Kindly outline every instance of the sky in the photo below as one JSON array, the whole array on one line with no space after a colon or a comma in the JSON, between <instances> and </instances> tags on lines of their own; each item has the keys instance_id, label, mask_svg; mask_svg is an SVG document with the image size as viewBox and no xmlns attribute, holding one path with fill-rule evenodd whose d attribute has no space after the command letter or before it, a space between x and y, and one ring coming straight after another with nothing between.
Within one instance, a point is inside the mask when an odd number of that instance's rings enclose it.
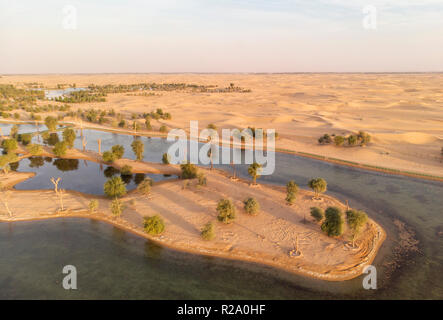
<instances>
[{"instance_id":1,"label":"sky","mask_svg":"<svg viewBox=\"0 0 443 320\"><path fill-rule=\"evenodd\" d=\"M48 0L0 0L0 74L41 73L58 73L197 72L388 72L443 71L443 0L262 0L258 1L248 0L87 0L80 1Z\"/></svg>"}]
</instances>

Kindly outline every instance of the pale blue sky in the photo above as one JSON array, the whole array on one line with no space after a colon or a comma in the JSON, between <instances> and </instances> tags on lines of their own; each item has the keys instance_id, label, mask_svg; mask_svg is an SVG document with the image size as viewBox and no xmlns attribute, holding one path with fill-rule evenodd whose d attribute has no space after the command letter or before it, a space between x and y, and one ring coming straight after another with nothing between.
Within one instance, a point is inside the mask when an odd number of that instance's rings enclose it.
<instances>
[{"instance_id":1,"label":"pale blue sky","mask_svg":"<svg viewBox=\"0 0 443 320\"><path fill-rule=\"evenodd\" d=\"M155 1L127 0L50 1L0 0L0 73L84 73L107 72L338 72L443 71L443 0L279 0L275 1L231 0L159 0ZM367 30L362 27L363 9L367 4L377 7L377 30ZM67 30L63 28L63 8L67 5L73 5L77 11L77 30Z\"/></svg>"}]
</instances>

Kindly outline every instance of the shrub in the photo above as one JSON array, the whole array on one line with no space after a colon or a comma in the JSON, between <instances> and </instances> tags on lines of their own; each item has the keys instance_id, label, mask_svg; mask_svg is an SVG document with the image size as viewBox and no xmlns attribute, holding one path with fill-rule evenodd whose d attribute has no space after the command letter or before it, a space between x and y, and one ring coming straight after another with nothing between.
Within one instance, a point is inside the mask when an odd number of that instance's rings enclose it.
<instances>
[{"instance_id":1,"label":"shrub","mask_svg":"<svg viewBox=\"0 0 443 320\"><path fill-rule=\"evenodd\" d=\"M128 165L124 165L121 169L121 174L124 175L132 175L132 167Z\"/></svg>"},{"instance_id":2,"label":"shrub","mask_svg":"<svg viewBox=\"0 0 443 320\"><path fill-rule=\"evenodd\" d=\"M310 213L313 218L318 222L320 222L324 217L324 211L321 209L317 207L311 207L310 209Z\"/></svg>"},{"instance_id":3,"label":"shrub","mask_svg":"<svg viewBox=\"0 0 443 320\"><path fill-rule=\"evenodd\" d=\"M97 200L91 200L88 205L88 208L91 213L94 213L98 208L99 203L98 202Z\"/></svg>"},{"instance_id":4,"label":"shrub","mask_svg":"<svg viewBox=\"0 0 443 320\"><path fill-rule=\"evenodd\" d=\"M151 190L152 180L148 179L144 179L137 187L137 191L144 195L148 195L149 194Z\"/></svg>"},{"instance_id":5,"label":"shrub","mask_svg":"<svg viewBox=\"0 0 443 320\"><path fill-rule=\"evenodd\" d=\"M103 161L105 162L112 163L115 159L115 154L110 151L105 151L102 156Z\"/></svg>"},{"instance_id":6,"label":"shrub","mask_svg":"<svg viewBox=\"0 0 443 320\"><path fill-rule=\"evenodd\" d=\"M358 140L362 146L367 145L371 140L371 136L367 133L363 131L359 131L359 133L357 135Z\"/></svg>"},{"instance_id":7,"label":"shrub","mask_svg":"<svg viewBox=\"0 0 443 320\"><path fill-rule=\"evenodd\" d=\"M118 218L120 217L123 211L124 207L123 203L118 199L116 197L111 203L111 205L110 206L112 215Z\"/></svg>"},{"instance_id":8,"label":"shrub","mask_svg":"<svg viewBox=\"0 0 443 320\"><path fill-rule=\"evenodd\" d=\"M27 147L28 152L32 155L37 156L41 155L43 152L43 147L41 145L37 144L29 144Z\"/></svg>"},{"instance_id":9,"label":"shrub","mask_svg":"<svg viewBox=\"0 0 443 320\"><path fill-rule=\"evenodd\" d=\"M20 114L18 113L14 113L14 118L16 119L20 119Z\"/></svg>"},{"instance_id":10,"label":"shrub","mask_svg":"<svg viewBox=\"0 0 443 320\"><path fill-rule=\"evenodd\" d=\"M198 173L200 174L197 174L198 184L200 186L206 186L207 184L207 180L206 176L202 173Z\"/></svg>"},{"instance_id":11,"label":"shrub","mask_svg":"<svg viewBox=\"0 0 443 320\"><path fill-rule=\"evenodd\" d=\"M162 163L165 164L170 164L170 157L168 153L164 153L162 157Z\"/></svg>"},{"instance_id":12,"label":"shrub","mask_svg":"<svg viewBox=\"0 0 443 320\"><path fill-rule=\"evenodd\" d=\"M60 141L62 142L57 142L52 150L55 155L59 157L66 155L67 149L67 145L65 141Z\"/></svg>"},{"instance_id":13,"label":"shrub","mask_svg":"<svg viewBox=\"0 0 443 320\"><path fill-rule=\"evenodd\" d=\"M296 198L296 194L291 192L287 193L285 200L286 200L288 204L293 204L295 202Z\"/></svg>"},{"instance_id":14,"label":"shrub","mask_svg":"<svg viewBox=\"0 0 443 320\"><path fill-rule=\"evenodd\" d=\"M292 180L288 182L286 186L287 192L288 193L292 193L297 194L299 189L298 185L295 183L296 182Z\"/></svg>"},{"instance_id":15,"label":"shrub","mask_svg":"<svg viewBox=\"0 0 443 320\"><path fill-rule=\"evenodd\" d=\"M314 178L309 181L308 185L315 193L315 198L318 198L320 193L322 193L326 191L327 189L327 183L324 179L320 178Z\"/></svg>"},{"instance_id":16,"label":"shrub","mask_svg":"<svg viewBox=\"0 0 443 320\"><path fill-rule=\"evenodd\" d=\"M325 134L317 140L321 144L328 144L332 142L332 139L330 135L329 134Z\"/></svg>"},{"instance_id":17,"label":"shrub","mask_svg":"<svg viewBox=\"0 0 443 320\"><path fill-rule=\"evenodd\" d=\"M133 151L136 156L136 159L139 160L143 159L144 145L142 141L138 140L134 140L131 145Z\"/></svg>"},{"instance_id":18,"label":"shrub","mask_svg":"<svg viewBox=\"0 0 443 320\"><path fill-rule=\"evenodd\" d=\"M215 232L215 227L213 223L211 222L209 222L203 227L201 231L201 235L203 239L209 241L214 239L216 235Z\"/></svg>"},{"instance_id":19,"label":"shrub","mask_svg":"<svg viewBox=\"0 0 443 320\"><path fill-rule=\"evenodd\" d=\"M7 139L3 140L1 145L5 152L8 153L9 153L16 150L18 146L17 141L14 139Z\"/></svg>"},{"instance_id":20,"label":"shrub","mask_svg":"<svg viewBox=\"0 0 443 320\"><path fill-rule=\"evenodd\" d=\"M17 139L18 137L18 130L19 130L18 126L14 124L11 129L10 132L10 137L14 139Z\"/></svg>"},{"instance_id":21,"label":"shrub","mask_svg":"<svg viewBox=\"0 0 443 320\"><path fill-rule=\"evenodd\" d=\"M27 145L31 143L32 139L32 134L28 133L23 133L25 134L18 135L20 136L20 140L22 144L26 146Z\"/></svg>"},{"instance_id":22,"label":"shrub","mask_svg":"<svg viewBox=\"0 0 443 320\"><path fill-rule=\"evenodd\" d=\"M155 216L148 217L144 217L144 228L145 232L151 235L157 235L162 233L165 229L165 225L163 219L158 215L153 215Z\"/></svg>"},{"instance_id":23,"label":"shrub","mask_svg":"<svg viewBox=\"0 0 443 320\"><path fill-rule=\"evenodd\" d=\"M111 198L117 198L122 196L126 194L126 186L122 179L118 176L115 176L111 178L104 184L104 191L107 196Z\"/></svg>"},{"instance_id":24,"label":"shrub","mask_svg":"<svg viewBox=\"0 0 443 320\"><path fill-rule=\"evenodd\" d=\"M152 126L148 117L145 119L145 125L147 130L152 130Z\"/></svg>"},{"instance_id":25,"label":"shrub","mask_svg":"<svg viewBox=\"0 0 443 320\"><path fill-rule=\"evenodd\" d=\"M7 174L10 168L10 164L18 161L18 158L16 154L12 153L8 153L5 155L1 155L0 158L0 168L5 172L3 173Z\"/></svg>"},{"instance_id":26,"label":"shrub","mask_svg":"<svg viewBox=\"0 0 443 320\"><path fill-rule=\"evenodd\" d=\"M168 131L167 127L164 125L162 125L161 127L160 125L159 132L163 133L167 133Z\"/></svg>"},{"instance_id":27,"label":"shrub","mask_svg":"<svg viewBox=\"0 0 443 320\"><path fill-rule=\"evenodd\" d=\"M123 157L124 153L124 147L121 145L116 145L112 146L111 150L115 157L115 159L121 159Z\"/></svg>"},{"instance_id":28,"label":"shrub","mask_svg":"<svg viewBox=\"0 0 443 320\"><path fill-rule=\"evenodd\" d=\"M189 163L185 163L180 165L181 171L181 178L184 179L193 179L197 177L198 169L194 164Z\"/></svg>"},{"instance_id":29,"label":"shrub","mask_svg":"<svg viewBox=\"0 0 443 320\"><path fill-rule=\"evenodd\" d=\"M356 145L358 141L358 139L356 135L350 135L347 139L348 144L351 146Z\"/></svg>"},{"instance_id":30,"label":"shrub","mask_svg":"<svg viewBox=\"0 0 443 320\"><path fill-rule=\"evenodd\" d=\"M244 201L244 208L246 212L247 213L251 215L256 215L260 209L259 203L253 198L249 198Z\"/></svg>"},{"instance_id":31,"label":"shrub","mask_svg":"<svg viewBox=\"0 0 443 320\"><path fill-rule=\"evenodd\" d=\"M336 146L342 146L344 144L345 140L346 139L342 136L339 135L334 137L334 142Z\"/></svg>"},{"instance_id":32,"label":"shrub","mask_svg":"<svg viewBox=\"0 0 443 320\"><path fill-rule=\"evenodd\" d=\"M227 224L232 222L235 218L235 213L236 211L234 206L232 202L228 199L221 199L218 203L216 209L218 213L218 217L217 215L218 220L222 222Z\"/></svg>"},{"instance_id":33,"label":"shrub","mask_svg":"<svg viewBox=\"0 0 443 320\"><path fill-rule=\"evenodd\" d=\"M118 124L119 127L124 128L126 124L125 120L122 119Z\"/></svg>"},{"instance_id":34,"label":"shrub","mask_svg":"<svg viewBox=\"0 0 443 320\"><path fill-rule=\"evenodd\" d=\"M340 236L343 232L343 222L342 213L340 209L336 207L328 207L325 212L325 219L321 227L322 231L323 231L329 236Z\"/></svg>"},{"instance_id":35,"label":"shrub","mask_svg":"<svg viewBox=\"0 0 443 320\"><path fill-rule=\"evenodd\" d=\"M55 118L51 116L47 116L45 119L45 124L47 127L49 131L55 131L57 126L58 120Z\"/></svg>"},{"instance_id":36,"label":"shrub","mask_svg":"<svg viewBox=\"0 0 443 320\"><path fill-rule=\"evenodd\" d=\"M261 170L262 168L261 164L255 162L249 166L248 169L248 174L252 177L253 181L253 184L256 184L256 179L260 177Z\"/></svg>"}]
</instances>

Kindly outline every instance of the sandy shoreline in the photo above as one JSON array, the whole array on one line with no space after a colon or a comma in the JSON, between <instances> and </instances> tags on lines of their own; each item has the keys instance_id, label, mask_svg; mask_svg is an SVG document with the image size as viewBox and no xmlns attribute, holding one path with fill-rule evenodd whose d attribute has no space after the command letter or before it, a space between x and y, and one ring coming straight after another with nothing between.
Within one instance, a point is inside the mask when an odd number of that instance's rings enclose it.
<instances>
[{"instance_id":1,"label":"sandy shoreline","mask_svg":"<svg viewBox=\"0 0 443 320\"><path fill-rule=\"evenodd\" d=\"M61 217L84 217L102 220L171 248L193 253L247 261L264 264L302 275L330 281L341 281L353 278L361 274L364 267L372 262L386 236L384 230L374 221L370 219L357 242L359 246L357 250L350 248L347 232L341 239L330 238L321 233L319 226L309 218L309 207L314 205L324 207L333 205L345 209L345 205L333 198L325 195L322 202L314 203L312 199L312 193L306 190L300 190L296 203L292 206L287 206L284 201L284 187L265 185L253 188L244 180L232 181L227 174L216 170L199 169L207 175L208 185L200 188L194 180L190 180L190 185L183 189L183 180L170 181L154 184L150 197L142 196L132 191L122 198L127 207L120 219L113 219L109 209L110 200L102 196L95 196L67 190L64 201L67 212L59 213L57 198L52 190L43 190L21 191L13 189L8 192L8 204L14 215L10 218L2 206L0 221L8 222ZM229 226L215 221L217 236L215 240L210 242L202 240L200 236L200 229L205 223L215 220L216 214L215 210L216 202L223 197L231 198L237 208L237 220ZM159 213L166 221L166 231L158 237L148 236L142 229L143 216ZM248 196L254 196L261 205L261 212L253 218L242 211L242 200ZM7 175L0 175L0 180L4 186L11 187L33 174L11 172ZM288 251L292 250L296 236L300 241L299 246L302 256L295 258L289 257ZM86 207L91 199L97 199L99 203L98 214L89 214ZM154 169L162 171L155 164L139 162L139 172L149 172ZM74 150L69 156L80 155L82 151ZM86 153L81 158L95 159ZM121 159L121 165L132 160ZM308 223L301 222L306 215ZM5 197L5 192L0 196Z\"/></svg>"}]
</instances>

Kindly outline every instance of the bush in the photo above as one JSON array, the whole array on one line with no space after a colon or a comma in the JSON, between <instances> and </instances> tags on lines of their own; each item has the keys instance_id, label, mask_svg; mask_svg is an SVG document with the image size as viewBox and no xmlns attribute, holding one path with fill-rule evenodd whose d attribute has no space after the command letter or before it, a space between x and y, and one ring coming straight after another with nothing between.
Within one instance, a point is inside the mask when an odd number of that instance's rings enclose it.
<instances>
[{"instance_id":1,"label":"bush","mask_svg":"<svg viewBox=\"0 0 443 320\"><path fill-rule=\"evenodd\" d=\"M251 215L256 215L260 209L259 203L253 198L249 198L244 201L244 208L246 212L247 213Z\"/></svg>"},{"instance_id":2,"label":"bush","mask_svg":"<svg viewBox=\"0 0 443 320\"><path fill-rule=\"evenodd\" d=\"M112 163L115 159L115 154L110 151L105 151L102 156L103 161L105 162Z\"/></svg>"},{"instance_id":3,"label":"bush","mask_svg":"<svg viewBox=\"0 0 443 320\"><path fill-rule=\"evenodd\" d=\"M49 116L45 118L45 124L47 127L49 131L55 131L57 126L58 120L55 118L51 116Z\"/></svg>"},{"instance_id":4,"label":"bush","mask_svg":"<svg viewBox=\"0 0 443 320\"><path fill-rule=\"evenodd\" d=\"M363 131L359 131L359 133L357 135L358 140L362 146L367 145L371 140L371 136L367 133Z\"/></svg>"},{"instance_id":5,"label":"bush","mask_svg":"<svg viewBox=\"0 0 443 320\"><path fill-rule=\"evenodd\" d=\"M160 125L159 132L163 133L167 133L168 131L167 127L164 125L162 125L161 127Z\"/></svg>"},{"instance_id":6,"label":"bush","mask_svg":"<svg viewBox=\"0 0 443 320\"><path fill-rule=\"evenodd\" d=\"M297 194L299 189L298 185L295 183L296 182L292 180L288 182L286 186L287 192L288 193L292 193Z\"/></svg>"},{"instance_id":7,"label":"bush","mask_svg":"<svg viewBox=\"0 0 443 320\"><path fill-rule=\"evenodd\" d=\"M216 209L218 213L218 217L217 215L218 220L222 222L227 224L232 222L235 218L235 213L236 211L234 206L232 202L228 199L221 199L218 203Z\"/></svg>"},{"instance_id":8,"label":"bush","mask_svg":"<svg viewBox=\"0 0 443 320\"><path fill-rule=\"evenodd\" d=\"M27 146L27 150L31 155L38 156L42 154L43 152L43 147L41 145L37 144L31 144Z\"/></svg>"},{"instance_id":9,"label":"bush","mask_svg":"<svg viewBox=\"0 0 443 320\"><path fill-rule=\"evenodd\" d=\"M117 176L110 178L104 185L104 191L107 196L111 198L117 198L122 196L126 194L126 186L122 179L118 176Z\"/></svg>"},{"instance_id":10,"label":"bush","mask_svg":"<svg viewBox=\"0 0 443 320\"><path fill-rule=\"evenodd\" d=\"M332 139L330 135L329 134L325 134L317 140L321 144L328 144L332 142Z\"/></svg>"},{"instance_id":11,"label":"bush","mask_svg":"<svg viewBox=\"0 0 443 320\"><path fill-rule=\"evenodd\" d=\"M120 169L122 175L132 175L132 167L128 165L124 165L121 169L121 171Z\"/></svg>"},{"instance_id":12,"label":"bush","mask_svg":"<svg viewBox=\"0 0 443 320\"><path fill-rule=\"evenodd\" d=\"M202 186L206 186L207 184L207 180L206 176L202 173L199 173L197 176L198 181L198 185Z\"/></svg>"},{"instance_id":13,"label":"bush","mask_svg":"<svg viewBox=\"0 0 443 320\"><path fill-rule=\"evenodd\" d=\"M76 137L75 131L71 128L65 128L63 132L63 139L66 143L68 148L73 148Z\"/></svg>"},{"instance_id":14,"label":"bush","mask_svg":"<svg viewBox=\"0 0 443 320\"><path fill-rule=\"evenodd\" d=\"M350 135L347 139L348 144L351 146L356 145L358 141L358 139L356 135Z\"/></svg>"},{"instance_id":15,"label":"bush","mask_svg":"<svg viewBox=\"0 0 443 320\"><path fill-rule=\"evenodd\" d=\"M27 145L31 143L32 139L32 134L28 133L23 134L19 135L21 143L26 146Z\"/></svg>"},{"instance_id":16,"label":"bush","mask_svg":"<svg viewBox=\"0 0 443 320\"><path fill-rule=\"evenodd\" d=\"M193 179L197 177L198 170L196 166L193 164L189 163L185 163L180 165L181 171L182 171L181 176L182 179Z\"/></svg>"},{"instance_id":17,"label":"bush","mask_svg":"<svg viewBox=\"0 0 443 320\"><path fill-rule=\"evenodd\" d=\"M328 207L325 212L325 219L321 227L322 231L327 232L325 233L329 236L338 236L342 235L343 231L343 222L342 213L340 209L336 207Z\"/></svg>"},{"instance_id":18,"label":"bush","mask_svg":"<svg viewBox=\"0 0 443 320\"><path fill-rule=\"evenodd\" d=\"M151 235L157 235L162 233L165 229L165 225L163 220L159 215L155 215L151 217L144 217L144 228L145 232Z\"/></svg>"},{"instance_id":19,"label":"bush","mask_svg":"<svg viewBox=\"0 0 443 320\"><path fill-rule=\"evenodd\" d=\"M9 153L16 150L18 147L17 141L14 139L7 139L3 140L1 145L5 152L8 153Z\"/></svg>"},{"instance_id":20,"label":"bush","mask_svg":"<svg viewBox=\"0 0 443 320\"><path fill-rule=\"evenodd\" d=\"M67 149L67 145L65 141L60 141L62 142L57 142L52 150L54 154L58 157L60 157L66 155Z\"/></svg>"},{"instance_id":21,"label":"bush","mask_svg":"<svg viewBox=\"0 0 443 320\"><path fill-rule=\"evenodd\" d=\"M324 217L324 211L321 209L317 207L311 207L310 209L310 213L313 218L318 222L320 222Z\"/></svg>"},{"instance_id":22,"label":"bush","mask_svg":"<svg viewBox=\"0 0 443 320\"><path fill-rule=\"evenodd\" d=\"M142 160L143 158L144 149L144 145L142 141L138 140L134 140L131 145L133 151L136 156L137 161L138 160Z\"/></svg>"},{"instance_id":23,"label":"bush","mask_svg":"<svg viewBox=\"0 0 443 320\"><path fill-rule=\"evenodd\" d=\"M211 222L209 222L203 227L201 231L201 235L203 239L209 241L214 239L216 235L215 232L215 227L213 223Z\"/></svg>"},{"instance_id":24,"label":"bush","mask_svg":"<svg viewBox=\"0 0 443 320\"><path fill-rule=\"evenodd\" d=\"M336 146L342 146L344 144L345 140L346 139L342 136L338 136L340 135L334 137L334 142Z\"/></svg>"},{"instance_id":25,"label":"bush","mask_svg":"<svg viewBox=\"0 0 443 320\"><path fill-rule=\"evenodd\" d=\"M137 186L137 191L144 195L148 195L149 194L151 190L152 180L148 179L149 180L145 179Z\"/></svg>"},{"instance_id":26,"label":"bush","mask_svg":"<svg viewBox=\"0 0 443 320\"><path fill-rule=\"evenodd\" d=\"M123 157L124 153L124 147L121 145L116 145L112 146L111 150L115 157L115 159L121 159Z\"/></svg>"},{"instance_id":27,"label":"bush","mask_svg":"<svg viewBox=\"0 0 443 320\"><path fill-rule=\"evenodd\" d=\"M91 213L94 213L98 208L99 204L97 200L91 200L88 205L88 208Z\"/></svg>"},{"instance_id":28,"label":"bush","mask_svg":"<svg viewBox=\"0 0 443 320\"><path fill-rule=\"evenodd\" d=\"M147 130L152 130L152 126L148 117L147 119L146 117L145 121L145 125Z\"/></svg>"},{"instance_id":29,"label":"bush","mask_svg":"<svg viewBox=\"0 0 443 320\"><path fill-rule=\"evenodd\" d=\"M110 206L112 215L118 218L120 217L123 211L124 207L123 203L118 199L116 197L111 203L111 205Z\"/></svg>"},{"instance_id":30,"label":"bush","mask_svg":"<svg viewBox=\"0 0 443 320\"><path fill-rule=\"evenodd\" d=\"M4 172L5 174L8 173L8 172L11 167L9 165L18 161L18 158L16 154L12 153L8 153L5 155L1 155L0 158L0 167Z\"/></svg>"},{"instance_id":31,"label":"bush","mask_svg":"<svg viewBox=\"0 0 443 320\"><path fill-rule=\"evenodd\" d=\"M162 163L165 164L170 164L170 157L168 153L164 153L162 157Z\"/></svg>"},{"instance_id":32,"label":"bush","mask_svg":"<svg viewBox=\"0 0 443 320\"><path fill-rule=\"evenodd\" d=\"M211 124L208 124L207 128L209 129L216 130L217 128L213 123L209 123Z\"/></svg>"},{"instance_id":33,"label":"bush","mask_svg":"<svg viewBox=\"0 0 443 320\"><path fill-rule=\"evenodd\" d=\"M126 124L125 120L122 119L118 124L119 127L124 128Z\"/></svg>"}]
</instances>

